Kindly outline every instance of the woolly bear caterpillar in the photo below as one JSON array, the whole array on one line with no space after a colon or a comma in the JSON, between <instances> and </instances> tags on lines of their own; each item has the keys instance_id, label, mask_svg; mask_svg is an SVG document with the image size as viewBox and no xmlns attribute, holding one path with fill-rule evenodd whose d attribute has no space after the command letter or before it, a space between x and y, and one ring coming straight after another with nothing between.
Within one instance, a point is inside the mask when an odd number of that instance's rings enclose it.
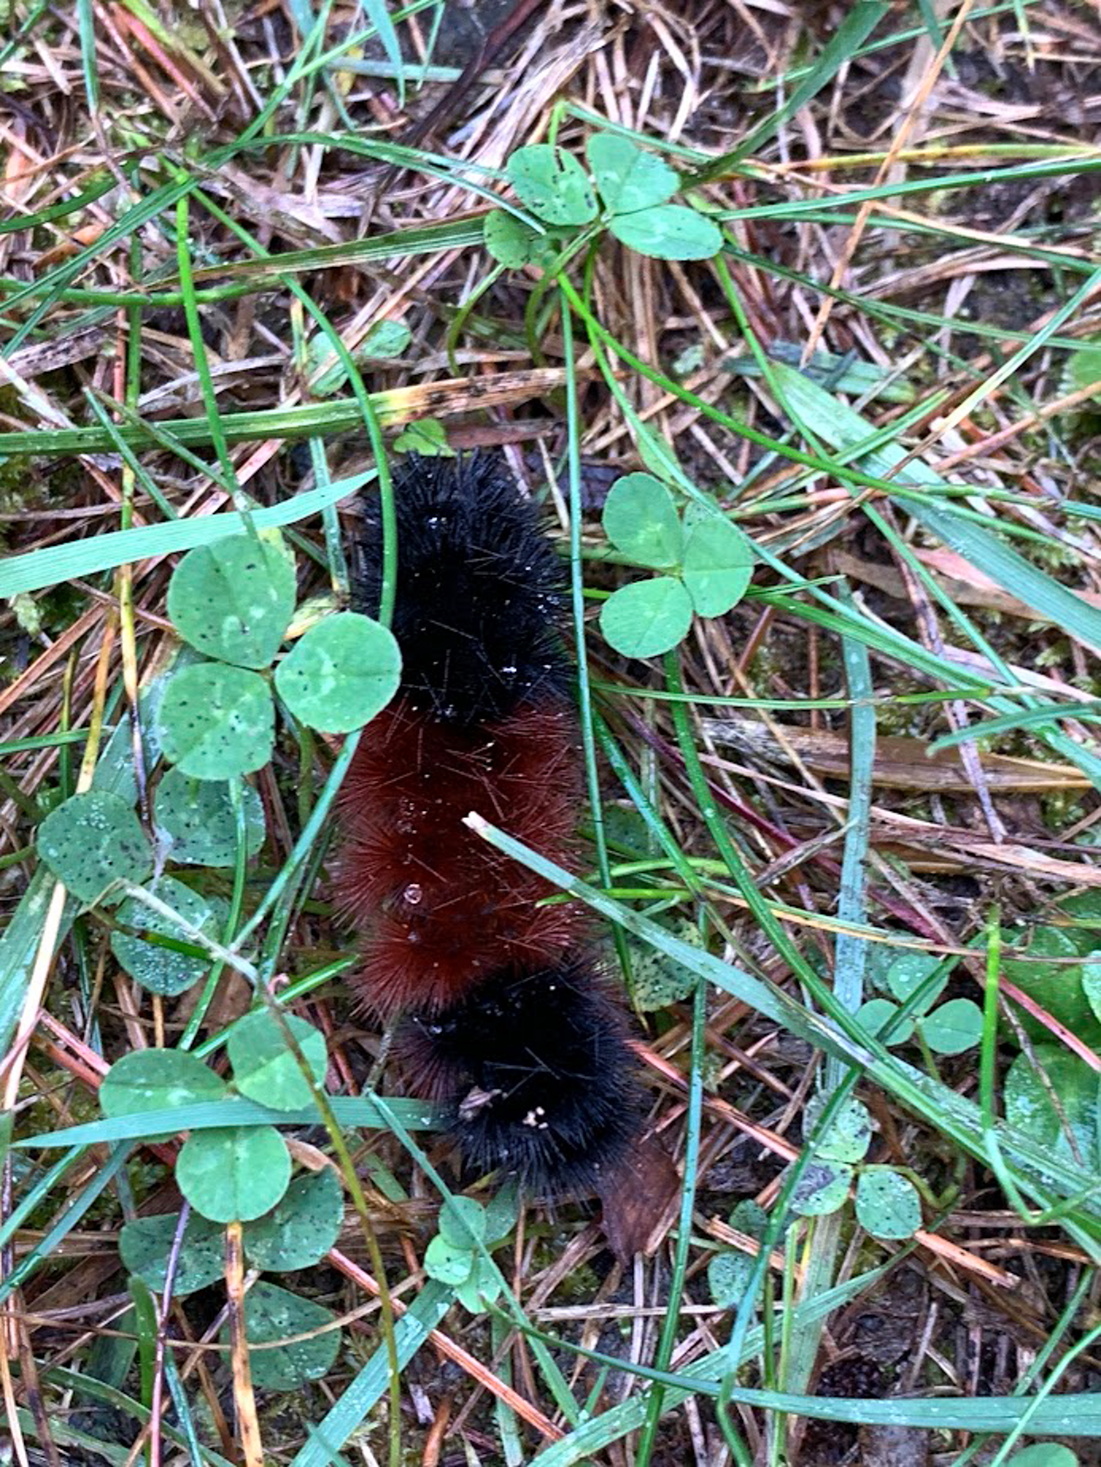
<instances>
[{"instance_id":1,"label":"woolly bear caterpillar","mask_svg":"<svg viewBox=\"0 0 1101 1467\"><path fill-rule=\"evenodd\" d=\"M414 1088L449 1105L453 1133L469 1167L502 1169L537 1190L559 1195L603 1185L630 1150L640 1120L641 1094L622 1010L585 955L586 922L571 905L537 906L551 891L542 880L483 841L462 822L475 809L560 865L572 855L582 787L568 658L558 633L564 604L561 565L532 505L521 498L495 458L476 454L466 459L411 458L394 478L398 539L398 587L392 628L402 650L403 672L398 698L364 733L341 791L338 813L344 837L335 880L338 907L363 935L361 969L353 981L364 1006L386 1019L403 1016L397 1047ZM377 613L382 575L378 501L368 498L358 591L360 609Z\"/></svg>"}]
</instances>

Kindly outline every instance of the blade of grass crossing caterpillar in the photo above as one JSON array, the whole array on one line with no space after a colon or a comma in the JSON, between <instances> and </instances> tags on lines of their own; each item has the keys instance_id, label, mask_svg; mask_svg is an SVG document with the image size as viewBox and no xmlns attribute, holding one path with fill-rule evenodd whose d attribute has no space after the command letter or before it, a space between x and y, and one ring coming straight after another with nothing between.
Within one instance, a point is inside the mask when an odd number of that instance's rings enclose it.
<instances>
[{"instance_id":1,"label":"blade of grass crossing caterpillar","mask_svg":"<svg viewBox=\"0 0 1101 1467\"><path fill-rule=\"evenodd\" d=\"M922 1119L982 1161L986 1154L981 1113L974 1103L897 1058L864 1032L851 1015L832 1003L824 1017L809 1011L783 992L737 967L685 943L655 923L616 902L472 813L466 818L470 827L493 845L694 972L847 1065L855 1065ZM1011 1158L1021 1189L1049 1207L1070 1199L1073 1212L1063 1223L1092 1255L1101 1258L1101 1184L1087 1169L1068 1164L1014 1131L1001 1127L998 1136L1005 1153Z\"/></svg>"}]
</instances>

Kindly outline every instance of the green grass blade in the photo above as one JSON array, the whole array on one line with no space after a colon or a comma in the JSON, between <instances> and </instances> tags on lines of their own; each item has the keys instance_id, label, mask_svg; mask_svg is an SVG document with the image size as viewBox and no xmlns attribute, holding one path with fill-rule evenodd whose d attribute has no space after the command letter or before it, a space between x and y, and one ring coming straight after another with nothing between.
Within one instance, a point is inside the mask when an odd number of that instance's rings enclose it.
<instances>
[{"instance_id":1,"label":"green grass blade","mask_svg":"<svg viewBox=\"0 0 1101 1467\"><path fill-rule=\"evenodd\" d=\"M349 1437L360 1427L387 1390L389 1378L388 1352L381 1345L317 1426L305 1426L310 1438L292 1460L291 1467L328 1467ZM420 1292L411 1308L397 1322L394 1333L399 1365L404 1367L443 1319L455 1300L453 1290L431 1279Z\"/></svg>"},{"instance_id":2,"label":"green grass blade","mask_svg":"<svg viewBox=\"0 0 1101 1467\"><path fill-rule=\"evenodd\" d=\"M976 739L986 739L1017 730L1052 725L1060 718L1072 718L1089 724L1101 720L1101 705L1095 699L1084 703L1070 702L1059 704L1047 704L973 724L969 727L953 731L932 741L929 746L930 753Z\"/></svg>"},{"instance_id":3,"label":"green grass blade","mask_svg":"<svg viewBox=\"0 0 1101 1467\"><path fill-rule=\"evenodd\" d=\"M647 1407L645 1394L635 1396L577 1427L564 1438L538 1454L533 1460L532 1467L571 1467L636 1430L643 1424ZM716 1395L715 1385L725 1376L759 1355L765 1340L765 1330L759 1324L748 1332L743 1350L734 1359L726 1346L688 1365L680 1373L681 1385L668 1388L664 1403L666 1414L698 1391L708 1395ZM823 1321L833 1312L872 1288L887 1272L882 1268L856 1277L795 1310L795 1328L803 1328L817 1321ZM684 1381L692 1381L695 1388L685 1387Z\"/></svg>"},{"instance_id":4,"label":"green grass blade","mask_svg":"<svg viewBox=\"0 0 1101 1467\"><path fill-rule=\"evenodd\" d=\"M946 503L940 505L906 496L906 510L946 545L1054 625L1062 628L1096 653L1101 652L1101 611L1075 592L1065 587L1030 562L992 533L964 518Z\"/></svg>"},{"instance_id":5,"label":"green grass blade","mask_svg":"<svg viewBox=\"0 0 1101 1467\"><path fill-rule=\"evenodd\" d=\"M734 1387L729 1395L732 1401L812 1419L887 1426L925 1428L932 1432L953 1430L1009 1433L1027 1411L1030 1434L1090 1438L1101 1437L1101 1393L1085 1393L1041 1399L1013 1396L960 1398L920 1397L911 1399L894 1397L883 1400L819 1397Z\"/></svg>"},{"instance_id":6,"label":"green grass blade","mask_svg":"<svg viewBox=\"0 0 1101 1467\"><path fill-rule=\"evenodd\" d=\"M828 85L890 11L892 6L879 0L866 0L848 8L843 19L805 75L798 83L785 102L771 113L739 143L737 147L708 166L703 178L715 177L725 172L756 151L779 131L783 124Z\"/></svg>"},{"instance_id":7,"label":"green grass blade","mask_svg":"<svg viewBox=\"0 0 1101 1467\"><path fill-rule=\"evenodd\" d=\"M456 249L480 248L483 241L484 215L473 218L393 231L330 245L284 252L270 258L228 262L223 266L208 266L194 270L195 282L213 279L260 281L284 276L396 258L404 258ZM212 299L212 295L199 291L196 297L201 300Z\"/></svg>"},{"instance_id":8,"label":"green grass blade","mask_svg":"<svg viewBox=\"0 0 1101 1467\"><path fill-rule=\"evenodd\" d=\"M53 1366L44 1371L44 1378L73 1393L76 1399L85 1398L110 1405L123 1414L132 1416L142 1423L147 1422L151 1413L142 1403L122 1390L95 1377L86 1371L79 1371L60 1366ZM232 1467L228 1460L208 1447L201 1447L201 1459L216 1467ZM162 1430L168 1440L184 1446L185 1438L178 1428L167 1422L162 1422ZM94 1452L104 1452L107 1446L97 1438L82 1438L94 1444ZM129 1450L120 1446L121 1461L125 1461ZM166 1357L166 1368L172 1368L170 1351Z\"/></svg>"},{"instance_id":9,"label":"green grass blade","mask_svg":"<svg viewBox=\"0 0 1101 1467\"><path fill-rule=\"evenodd\" d=\"M1051 177L1078 178L1101 170L1101 153L1085 145L1080 149L1071 146L1056 149L1059 155L1004 168L980 168L956 174L923 176L856 189L826 198L796 199L750 205L724 211L714 216L717 220L730 221L753 218L773 221L808 220L811 215L826 217L836 224L840 213L852 216L854 206L886 198L898 199L947 190L989 188L1001 183L1026 182ZM1093 276L1096 268L1091 260L1066 253L1052 252L1069 273ZM999 248L1004 247L1006 241L999 241Z\"/></svg>"},{"instance_id":10,"label":"green grass blade","mask_svg":"<svg viewBox=\"0 0 1101 1467\"><path fill-rule=\"evenodd\" d=\"M222 1100L112 1117L21 1139L15 1147L46 1149L76 1145L114 1143L143 1139L160 1133L226 1127L246 1127L264 1125L319 1125L321 1117L314 1106L291 1112L274 1110L239 1096ZM330 1106L340 1125L374 1129L386 1129L386 1112L378 1108L369 1096L331 1098ZM438 1129L443 1113L426 1101L386 1098L385 1104L409 1131Z\"/></svg>"},{"instance_id":11,"label":"green grass blade","mask_svg":"<svg viewBox=\"0 0 1101 1467\"><path fill-rule=\"evenodd\" d=\"M85 578L120 565L184 551L244 532L244 516L232 511L93 536L65 545L47 547L0 562L0 597L7 597L80 578ZM294 524L345 498L374 477L373 471L332 482L325 487L302 493L282 503L254 511L251 518L259 529Z\"/></svg>"},{"instance_id":12,"label":"green grass blade","mask_svg":"<svg viewBox=\"0 0 1101 1467\"><path fill-rule=\"evenodd\" d=\"M0 1304L5 1300L30 1277L34 1274L42 1263L52 1259L66 1238L122 1170L129 1154L129 1147L121 1146L116 1148L73 1198L62 1214L44 1233L40 1239L0 1281Z\"/></svg>"},{"instance_id":13,"label":"green grass blade","mask_svg":"<svg viewBox=\"0 0 1101 1467\"><path fill-rule=\"evenodd\" d=\"M906 454L898 444L885 444L858 458L865 470L884 480L892 478L899 491L911 487L924 493L905 493L905 510L950 547L1044 617L1095 649L1101 649L1101 611L1047 575L992 533L959 514L947 501L937 499L936 490L950 486L919 460L899 468ZM782 387L786 408L811 431L836 449L853 449L876 432L872 425L862 416L795 369L778 362L774 368L777 384Z\"/></svg>"},{"instance_id":14,"label":"green grass blade","mask_svg":"<svg viewBox=\"0 0 1101 1467\"><path fill-rule=\"evenodd\" d=\"M405 67L400 43L391 17L383 0L360 0L361 5L373 27L390 63L393 67L398 86L398 106L404 108L405 103Z\"/></svg>"},{"instance_id":15,"label":"green grass blade","mask_svg":"<svg viewBox=\"0 0 1101 1467\"><path fill-rule=\"evenodd\" d=\"M20 214L8 219L0 220L0 235L19 230L33 229L79 212L116 187L116 180L109 174L100 174L81 192L39 211L25 215ZM20 288L27 282L18 282Z\"/></svg>"},{"instance_id":16,"label":"green grass blade","mask_svg":"<svg viewBox=\"0 0 1101 1467\"><path fill-rule=\"evenodd\" d=\"M77 0L76 8L82 70L87 107L91 115L98 115L100 90L95 44L96 38L96 21L92 0Z\"/></svg>"},{"instance_id":17,"label":"green grass blade","mask_svg":"<svg viewBox=\"0 0 1101 1467\"><path fill-rule=\"evenodd\" d=\"M854 700L850 723L850 778L848 822L844 843L837 919L856 928L867 923L866 864L869 855L873 774L877 732L871 669L866 647L850 638L842 639L842 656L850 695ZM850 1224L845 1209L805 1221L810 1235L801 1297L804 1302L828 1290L832 1282L843 1231ZM838 1002L854 1013L862 1003L868 942L854 932L840 932L835 941L834 992ZM795 1392L805 1391L810 1383L821 1342L821 1326L791 1332L784 1383ZM834 1056L825 1059L821 1090L826 1097L857 1077Z\"/></svg>"}]
</instances>

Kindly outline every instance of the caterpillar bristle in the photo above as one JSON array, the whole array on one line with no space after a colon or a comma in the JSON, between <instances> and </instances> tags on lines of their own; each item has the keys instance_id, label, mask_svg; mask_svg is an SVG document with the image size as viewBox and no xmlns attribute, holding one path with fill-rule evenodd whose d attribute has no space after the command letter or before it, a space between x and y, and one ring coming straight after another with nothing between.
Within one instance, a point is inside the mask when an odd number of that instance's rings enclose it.
<instances>
[{"instance_id":1,"label":"caterpillar bristle","mask_svg":"<svg viewBox=\"0 0 1101 1467\"><path fill-rule=\"evenodd\" d=\"M503 970L485 979L466 1001L438 1014L409 1014L398 1046L408 1069L430 1076L434 1091L450 1103L449 1126L469 1170L476 1175L495 1170L514 1177L532 1191L556 1196L591 1192L623 1161L641 1119L642 1091L621 1010L589 963L576 955L552 967Z\"/></svg>"},{"instance_id":2,"label":"caterpillar bristle","mask_svg":"<svg viewBox=\"0 0 1101 1467\"><path fill-rule=\"evenodd\" d=\"M565 707L525 708L491 726L476 729L442 725L411 710L404 698L374 721L361 740L341 792L338 811L345 836L333 883L337 906L351 924L366 932L363 967L353 981L365 1006L386 1019L409 1007L437 1008L461 1000L488 971L514 961L551 961L580 939L586 920L575 906L540 909L537 902L553 893L546 882L488 845L463 824L463 816L475 808L555 862L569 861L574 851L579 787L573 721Z\"/></svg>"},{"instance_id":3,"label":"caterpillar bristle","mask_svg":"<svg viewBox=\"0 0 1101 1467\"><path fill-rule=\"evenodd\" d=\"M630 1150L641 1116L642 1094L621 1008L585 953L589 921L575 905L542 901L554 893L546 883L472 833L462 818L474 809L557 864L571 864L582 787L578 732L569 696L570 669L561 634L565 587L560 563L532 504L521 497L497 458L480 454L458 459L412 458L393 476L398 550L394 630L404 663L398 697L364 731L337 803L343 838L334 880L337 907L362 936L362 964L352 983L363 1007L388 1021L404 1014L396 1048L412 1091L444 1102L467 1171L500 1171L551 1197L600 1190ZM356 588L357 605L370 615L378 611L382 576L381 517L377 496L366 500Z\"/></svg>"},{"instance_id":4,"label":"caterpillar bristle","mask_svg":"<svg viewBox=\"0 0 1101 1467\"><path fill-rule=\"evenodd\" d=\"M393 476L399 547L399 584L392 629L403 651L403 689L412 707L439 723L471 726L493 722L523 704L566 702L569 666L557 630L563 607L564 580L560 561L542 529L536 507L520 496L497 457L479 453L456 459L412 456ZM357 604L370 616L378 613L382 572L381 516L377 496L366 498L356 591Z\"/></svg>"}]
</instances>

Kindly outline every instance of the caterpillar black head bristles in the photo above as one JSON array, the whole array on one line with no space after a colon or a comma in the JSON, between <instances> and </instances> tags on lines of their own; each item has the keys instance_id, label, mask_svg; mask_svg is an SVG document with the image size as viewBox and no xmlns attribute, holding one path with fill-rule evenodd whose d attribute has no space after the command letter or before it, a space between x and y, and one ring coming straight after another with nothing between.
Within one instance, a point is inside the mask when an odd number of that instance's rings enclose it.
<instances>
[{"instance_id":1,"label":"caterpillar black head bristles","mask_svg":"<svg viewBox=\"0 0 1101 1467\"><path fill-rule=\"evenodd\" d=\"M398 593L392 627L404 657L402 685L412 702L441 722L465 725L484 723L509 714L520 702L564 698L568 682L568 666L558 632L564 580L559 559L541 527L537 508L521 496L494 455L475 454L461 460L412 456L392 477L398 530ZM365 530L360 548L356 601L366 614L377 615L382 571L380 513L377 493L364 494Z\"/></svg>"}]
</instances>

